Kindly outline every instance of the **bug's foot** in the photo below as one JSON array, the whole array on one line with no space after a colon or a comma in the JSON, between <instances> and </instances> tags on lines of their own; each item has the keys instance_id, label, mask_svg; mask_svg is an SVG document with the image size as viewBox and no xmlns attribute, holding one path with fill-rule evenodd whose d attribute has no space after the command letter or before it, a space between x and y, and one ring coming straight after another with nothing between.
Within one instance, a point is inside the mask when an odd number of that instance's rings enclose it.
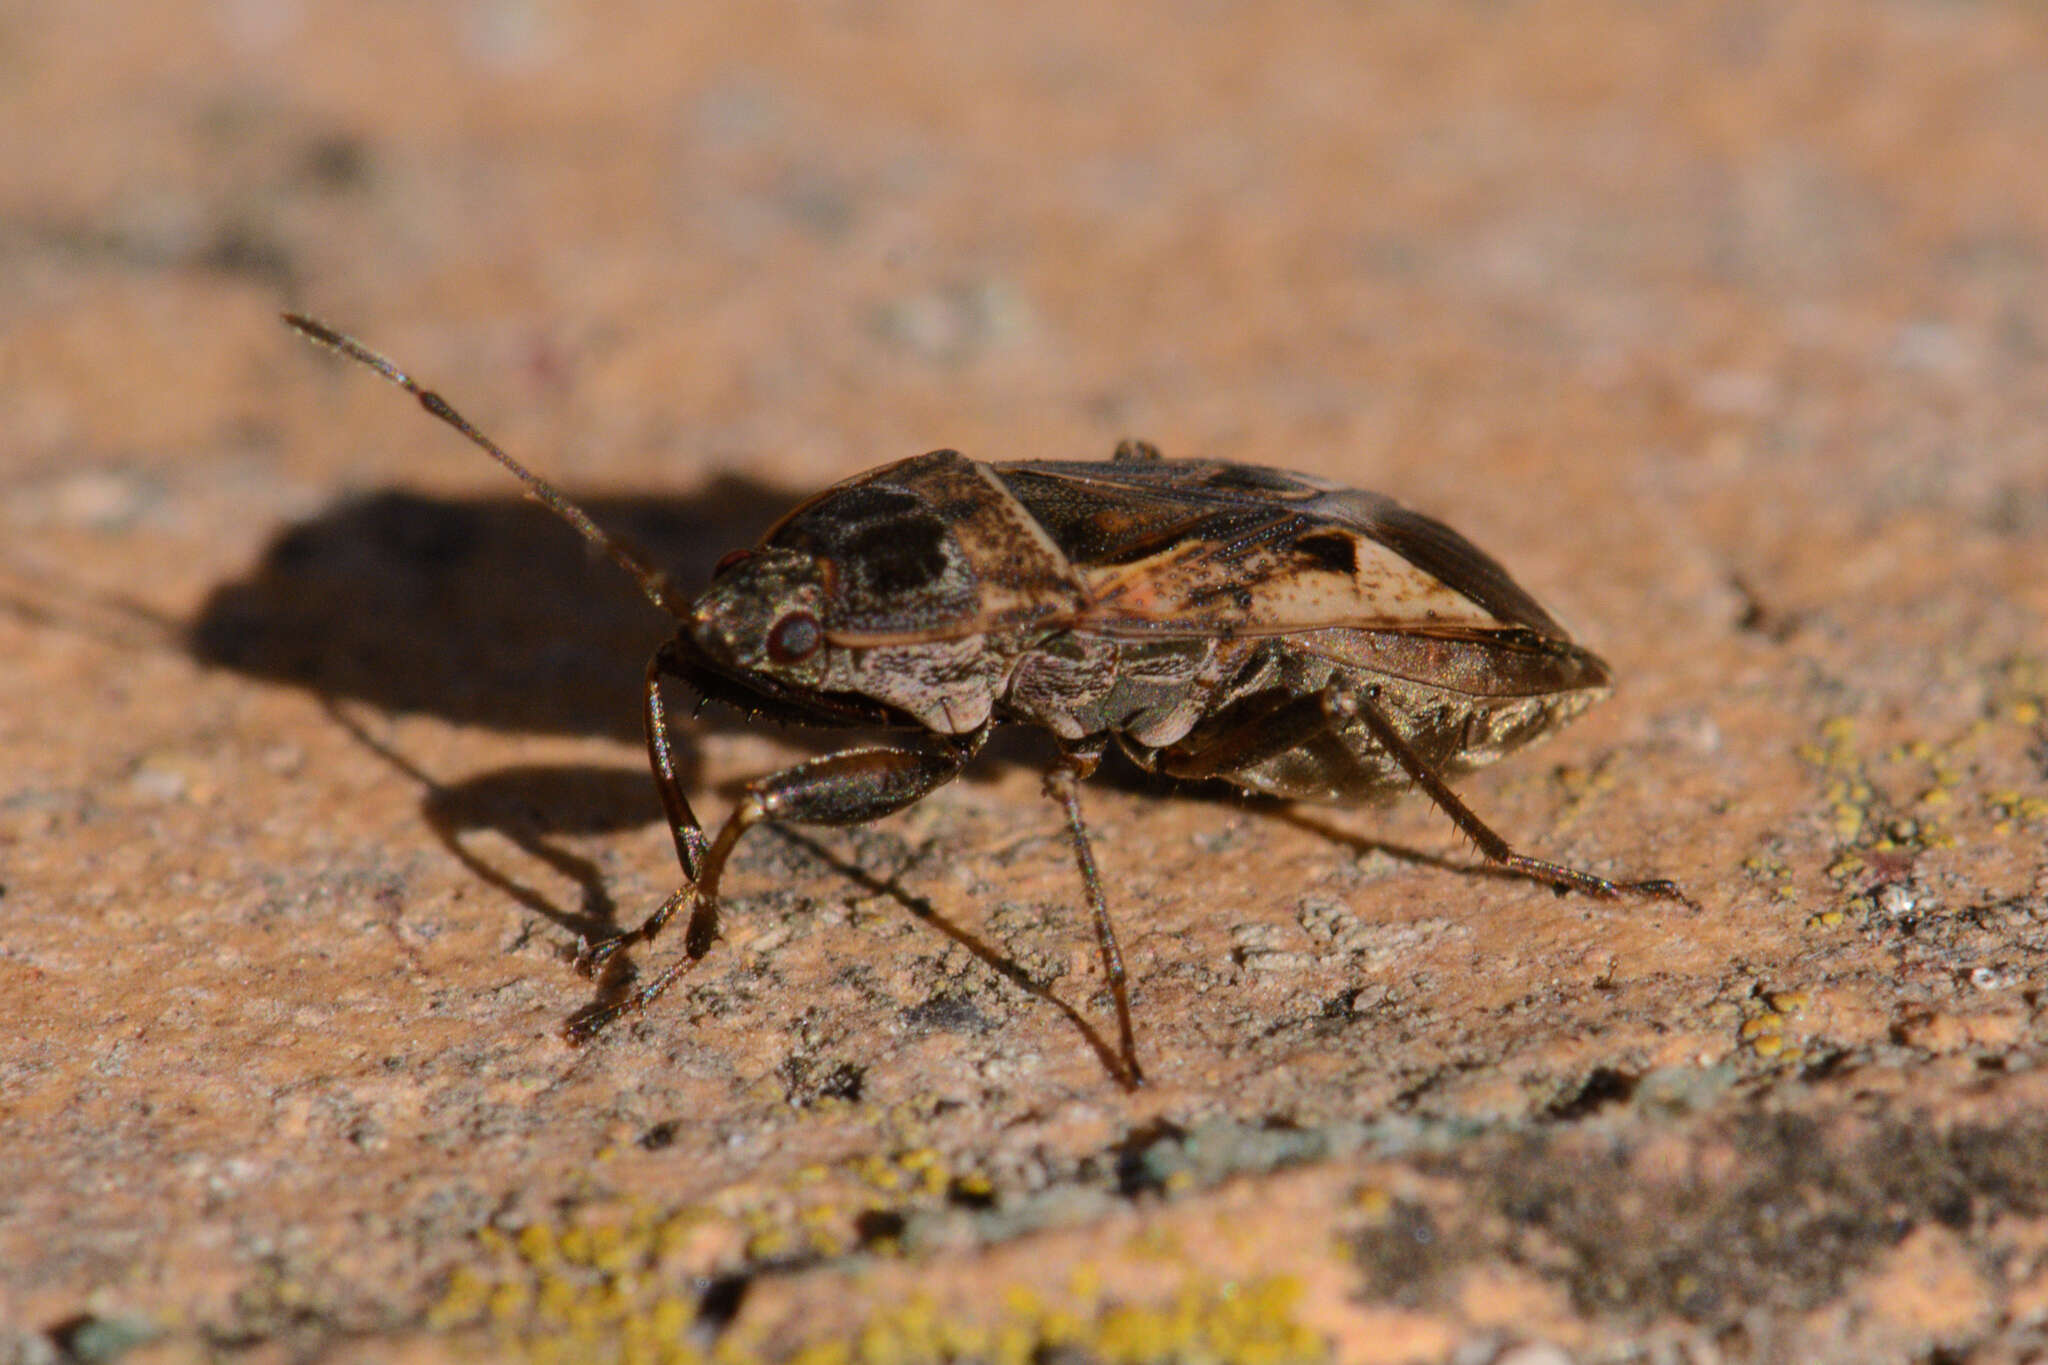
<instances>
[{"instance_id":1,"label":"bug's foot","mask_svg":"<svg viewBox=\"0 0 2048 1365\"><path fill-rule=\"evenodd\" d=\"M574 962L575 970L586 977L595 978L601 975L618 953L646 936L642 930L630 930L595 940L580 939ZM601 1020L590 1032L603 1025Z\"/></svg>"},{"instance_id":2,"label":"bug's foot","mask_svg":"<svg viewBox=\"0 0 2048 1365\"><path fill-rule=\"evenodd\" d=\"M1508 869L1549 885L1561 895L1574 891L1605 899L1636 896L1677 901L1698 913L1700 908L1675 881L1668 879L1618 881L1584 870L1508 851L1493 856Z\"/></svg>"},{"instance_id":3,"label":"bug's foot","mask_svg":"<svg viewBox=\"0 0 2048 1365\"><path fill-rule=\"evenodd\" d=\"M563 1024L561 1031L564 1040L572 1046L582 1046L630 1007L622 1004L609 1004L594 1004L578 1011Z\"/></svg>"},{"instance_id":4,"label":"bug's foot","mask_svg":"<svg viewBox=\"0 0 2048 1365\"><path fill-rule=\"evenodd\" d=\"M1639 881L1615 883L1615 893L1676 901L1696 913L1701 912L1701 906L1682 889L1677 882L1669 879L1651 879Z\"/></svg>"},{"instance_id":5,"label":"bug's foot","mask_svg":"<svg viewBox=\"0 0 2048 1365\"><path fill-rule=\"evenodd\" d=\"M593 940L580 938L574 962L576 970L587 977L602 978L607 967L623 949L638 943L651 942L680 907L690 902L697 895L695 887L686 886L674 892L638 927ZM702 956L709 943L709 935L715 934L715 920L700 924L704 916L693 916L690 926L692 942L703 941L690 952L693 958Z\"/></svg>"},{"instance_id":6,"label":"bug's foot","mask_svg":"<svg viewBox=\"0 0 2048 1365\"><path fill-rule=\"evenodd\" d=\"M696 966L697 959L685 958L668 967L651 981L621 998L588 1006L572 1015L562 1027L562 1037L573 1047L587 1042L621 1016L644 1009L663 994L675 981ZM618 940L606 940L596 946L601 947ZM631 936L619 935L620 940Z\"/></svg>"}]
</instances>

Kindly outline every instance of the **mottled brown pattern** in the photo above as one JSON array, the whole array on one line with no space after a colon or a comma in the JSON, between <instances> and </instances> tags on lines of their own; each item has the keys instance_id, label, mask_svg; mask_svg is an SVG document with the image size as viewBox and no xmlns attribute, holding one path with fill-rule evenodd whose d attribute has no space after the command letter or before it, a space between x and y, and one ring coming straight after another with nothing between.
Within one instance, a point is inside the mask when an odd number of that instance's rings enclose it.
<instances>
[{"instance_id":1,"label":"mottled brown pattern","mask_svg":"<svg viewBox=\"0 0 2048 1365\"><path fill-rule=\"evenodd\" d=\"M857 645L888 638L1010 631L1045 619L1070 617L1080 608L1081 588L1070 565L1033 516L1013 499L987 468L952 451L936 451L861 475L809 500L770 530L764 543L797 545L840 561L847 594L841 598L835 633L842 643ZM876 521L871 538L840 534L841 510L848 499L885 492L905 500L895 519ZM907 564L905 575L879 579L860 571L865 562L893 563L930 535L929 565ZM875 611L878 604L914 595L929 585L931 606Z\"/></svg>"}]
</instances>

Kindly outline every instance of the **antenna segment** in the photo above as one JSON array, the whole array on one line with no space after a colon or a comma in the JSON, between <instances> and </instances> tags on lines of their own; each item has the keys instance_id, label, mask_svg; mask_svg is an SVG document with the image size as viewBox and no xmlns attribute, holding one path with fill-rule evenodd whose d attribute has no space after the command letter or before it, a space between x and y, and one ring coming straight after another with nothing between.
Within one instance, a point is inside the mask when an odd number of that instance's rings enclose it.
<instances>
[{"instance_id":1,"label":"antenna segment","mask_svg":"<svg viewBox=\"0 0 2048 1365\"><path fill-rule=\"evenodd\" d=\"M679 619L687 619L687 604L679 599L667 575L649 564L641 554L597 525L588 514L553 485L508 454L435 392L422 386L389 359L350 336L307 316L286 312L281 320L304 336L366 366L415 397L428 413L450 426L505 467L525 485L528 495L546 506L630 574L650 601Z\"/></svg>"}]
</instances>

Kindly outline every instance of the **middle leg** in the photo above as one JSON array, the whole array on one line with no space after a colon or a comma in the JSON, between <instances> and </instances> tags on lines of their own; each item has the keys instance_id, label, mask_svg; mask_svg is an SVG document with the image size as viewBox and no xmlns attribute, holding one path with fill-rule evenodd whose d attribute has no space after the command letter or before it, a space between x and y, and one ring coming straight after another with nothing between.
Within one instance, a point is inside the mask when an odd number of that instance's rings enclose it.
<instances>
[{"instance_id":1,"label":"middle leg","mask_svg":"<svg viewBox=\"0 0 2048 1365\"><path fill-rule=\"evenodd\" d=\"M1104 753L1104 742L1099 739L1066 748L1060 764L1047 773L1044 784L1047 795L1061 804L1090 906L1102 963L1111 992L1119 1033L1120 1062L1125 1072L1121 1080L1130 1090L1144 1086L1145 1080L1136 1056L1126 971L1079 806L1077 786L1097 769Z\"/></svg>"}]
</instances>

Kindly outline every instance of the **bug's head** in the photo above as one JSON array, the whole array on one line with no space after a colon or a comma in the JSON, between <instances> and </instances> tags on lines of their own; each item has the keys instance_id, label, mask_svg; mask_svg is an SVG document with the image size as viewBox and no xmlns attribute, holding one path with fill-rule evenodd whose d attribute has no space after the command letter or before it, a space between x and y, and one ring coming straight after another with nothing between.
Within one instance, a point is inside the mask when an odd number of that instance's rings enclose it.
<instances>
[{"instance_id":1,"label":"bug's head","mask_svg":"<svg viewBox=\"0 0 2048 1365\"><path fill-rule=\"evenodd\" d=\"M770 699L886 723L910 723L943 733L965 733L988 720L1002 682L1001 661L984 647L980 582L945 513L963 511L891 482L938 459L943 473L963 467L978 484L981 477L960 457L949 452L885 468L818 495L800 505L769 531L757 547L727 555L686 617L685 632L717 669Z\"/></svg>"},{"instance_id":2,"label":"bug's head","mask_svg":"<svg viewBox=\"0 0 2048 1365\"><path fill-rule=\"evenodd\" d=\"M785 549L736 550L720 561L710 585L693 602L684 628L696 644L714 660L739 672L765 676L799 687L817 687L825 680L829 653L826 636L827 591L824 566L812 555Z\"/></svg>"}]
</instances>

